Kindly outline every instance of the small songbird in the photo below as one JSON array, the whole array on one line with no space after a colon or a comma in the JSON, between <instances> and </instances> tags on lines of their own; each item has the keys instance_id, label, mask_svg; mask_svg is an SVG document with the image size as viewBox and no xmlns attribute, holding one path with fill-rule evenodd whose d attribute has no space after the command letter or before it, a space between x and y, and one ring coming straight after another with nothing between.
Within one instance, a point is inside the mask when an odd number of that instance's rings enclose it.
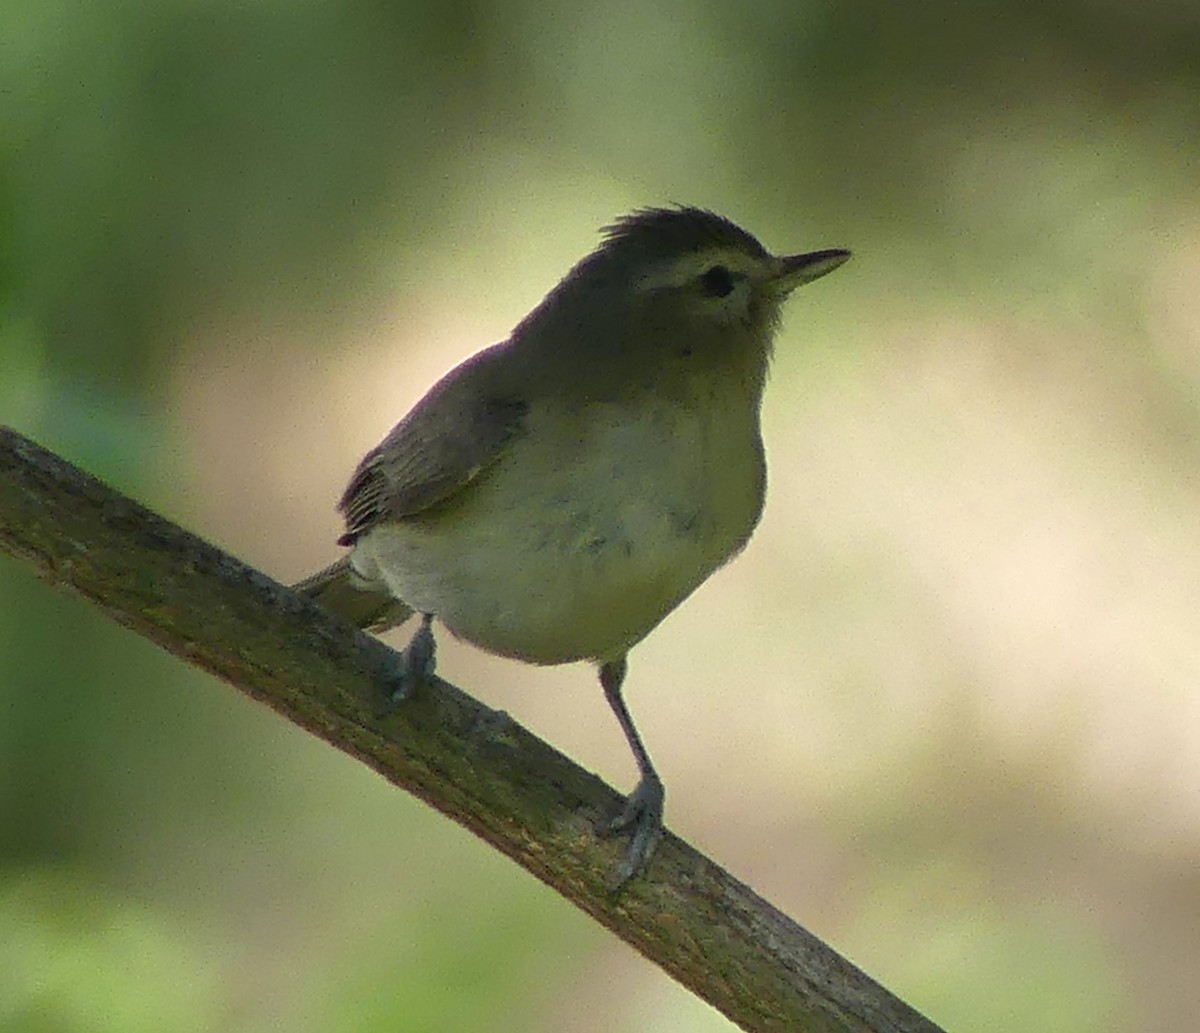
<instances>
[{"instance_id":1,"label":"small songbird","mask_svg":"<svg viewBox=\"0 0 1200 1033\"><path fill-rule=\"evenodd\" d=\"M631 835L617 883L642 871L661 836L664 789L621 695L629 651L708 577L743 548L760 518L766 485L759 407L783 302L795 288L833 271L850 257L838 248L782 257L770 254L751 234L711 211L682 207L638 210L609 226L599 247L578 263L504 341L477 353L444 376L359 464L340 502L349 553L295 588L362 627L382 631L418 612L422 620L406 651L401 697L434 667L434 617L457 636L492 653L544 666L588 659L598 665L600 684L638 763L641 779L611 828Z\"/></svg>"}]
</instances>

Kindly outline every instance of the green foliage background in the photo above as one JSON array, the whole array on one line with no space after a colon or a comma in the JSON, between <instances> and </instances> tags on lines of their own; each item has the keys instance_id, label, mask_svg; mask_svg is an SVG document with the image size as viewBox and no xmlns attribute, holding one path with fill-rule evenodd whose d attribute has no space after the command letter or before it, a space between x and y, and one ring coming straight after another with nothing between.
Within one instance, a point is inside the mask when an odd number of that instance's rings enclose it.
<instances>
[{"instance_id":1,"label":"green foliage background","mask_svg":"<svg viewBox=\"0 0 1200 1033\"><path fill-rule=\"evenodd\" d=\"M334 554L332 505L352 464L440 371L507 330L624 209L677 200L728 213L778 251L848 245L857 260L791 305L767 409L773 507L754 547L635 654L630 698L671 787L671 824L950 1030L1193 1030L1200 1015L1200 734L1196 514L1200 371L1200 17L1188 4L720 3L600 4L11 0L0 16L0 418L281 578L294 579ZM500 858L349 761L5 563L0 563L0 1030L721 1030L729 1025ZM524 672L447 648L449 672L623 785L632 775L587 672Z\"/></svg>"}]
</instances>

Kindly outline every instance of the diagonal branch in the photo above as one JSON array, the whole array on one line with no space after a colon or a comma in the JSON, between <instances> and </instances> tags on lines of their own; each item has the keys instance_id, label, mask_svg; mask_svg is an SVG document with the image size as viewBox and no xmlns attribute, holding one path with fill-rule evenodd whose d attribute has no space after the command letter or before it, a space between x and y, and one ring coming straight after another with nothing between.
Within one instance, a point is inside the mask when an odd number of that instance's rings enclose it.
<instances>
[{"instance_id":1,"label":"diagonal branch","mask_svg":"<svg viewBox=\"0 0 1200 1033\"><path fill-rule=\"evenodd\" d=\"M621 844L597 839L592 829L622 803L616 792L508 718L442 681L430 685L386 718L380 718L381 678L395 672L393 651L225 553L142 507L8 428L0 428L0 549L31 565L48 583L74 590L116 620L195 666L209 671L359 760L455 820L523 866L748 1031L804 1030L830 1033L939 1033L937 1028L730 875L668 832L647 875L614 896L606 885L620 858Z\"/></svg>"}]
</instances>

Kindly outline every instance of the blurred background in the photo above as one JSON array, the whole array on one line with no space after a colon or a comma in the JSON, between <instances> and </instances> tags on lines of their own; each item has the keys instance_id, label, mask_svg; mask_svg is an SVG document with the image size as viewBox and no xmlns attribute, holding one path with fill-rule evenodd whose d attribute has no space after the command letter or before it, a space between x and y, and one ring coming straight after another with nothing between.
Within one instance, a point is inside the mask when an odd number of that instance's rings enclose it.
<instances>
[{"instance_id":1,"label":"blurred background","mask_svg":"<svg viewBox=\"0 0 1200 1033\"><path fill-rule=\"evenodd\" d=\"M10 0L0 19L0 419L283 581L294 580L337 555L335 503L355 463L442 372L507 331L624 210L675 201L716 208L780 251L849 246L855 261L789 303L764 414L772 480L767 513L753 544L634 652L626 694L670 790L670 826L950 1031L1194 1031L1200 1021L1200 319L1200 7L1178 2L919 3L509 2ZM0 559L0 1029L7 1031L729 1030L731 1025L513 865L354 762ZM586 666L536 671L443 640L441 671L627 791L635 777L627 749Z\"/></svg>"}]
</instances>

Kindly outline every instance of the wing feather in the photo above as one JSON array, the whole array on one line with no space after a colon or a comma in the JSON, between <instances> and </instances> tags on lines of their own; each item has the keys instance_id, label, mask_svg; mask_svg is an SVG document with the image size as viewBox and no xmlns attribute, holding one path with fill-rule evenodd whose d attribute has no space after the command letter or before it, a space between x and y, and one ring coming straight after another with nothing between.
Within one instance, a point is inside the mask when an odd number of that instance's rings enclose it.
<instances>
[{"instance_id":1,"label":"wing feather","mask_svg":"<svg viewBox=\"0 0 1200 1033\"><path fill-rule=\"evenodd\" d=\"M516 391L504 391L491 374L502 344L473 356L442 379L360 464L338 506L346 521L346 531L338 543L348 545L381 522L413 516L443 502L465 488L502 455L505 447L521 432L529 403Z\"/></svg>"}]
</instances>

